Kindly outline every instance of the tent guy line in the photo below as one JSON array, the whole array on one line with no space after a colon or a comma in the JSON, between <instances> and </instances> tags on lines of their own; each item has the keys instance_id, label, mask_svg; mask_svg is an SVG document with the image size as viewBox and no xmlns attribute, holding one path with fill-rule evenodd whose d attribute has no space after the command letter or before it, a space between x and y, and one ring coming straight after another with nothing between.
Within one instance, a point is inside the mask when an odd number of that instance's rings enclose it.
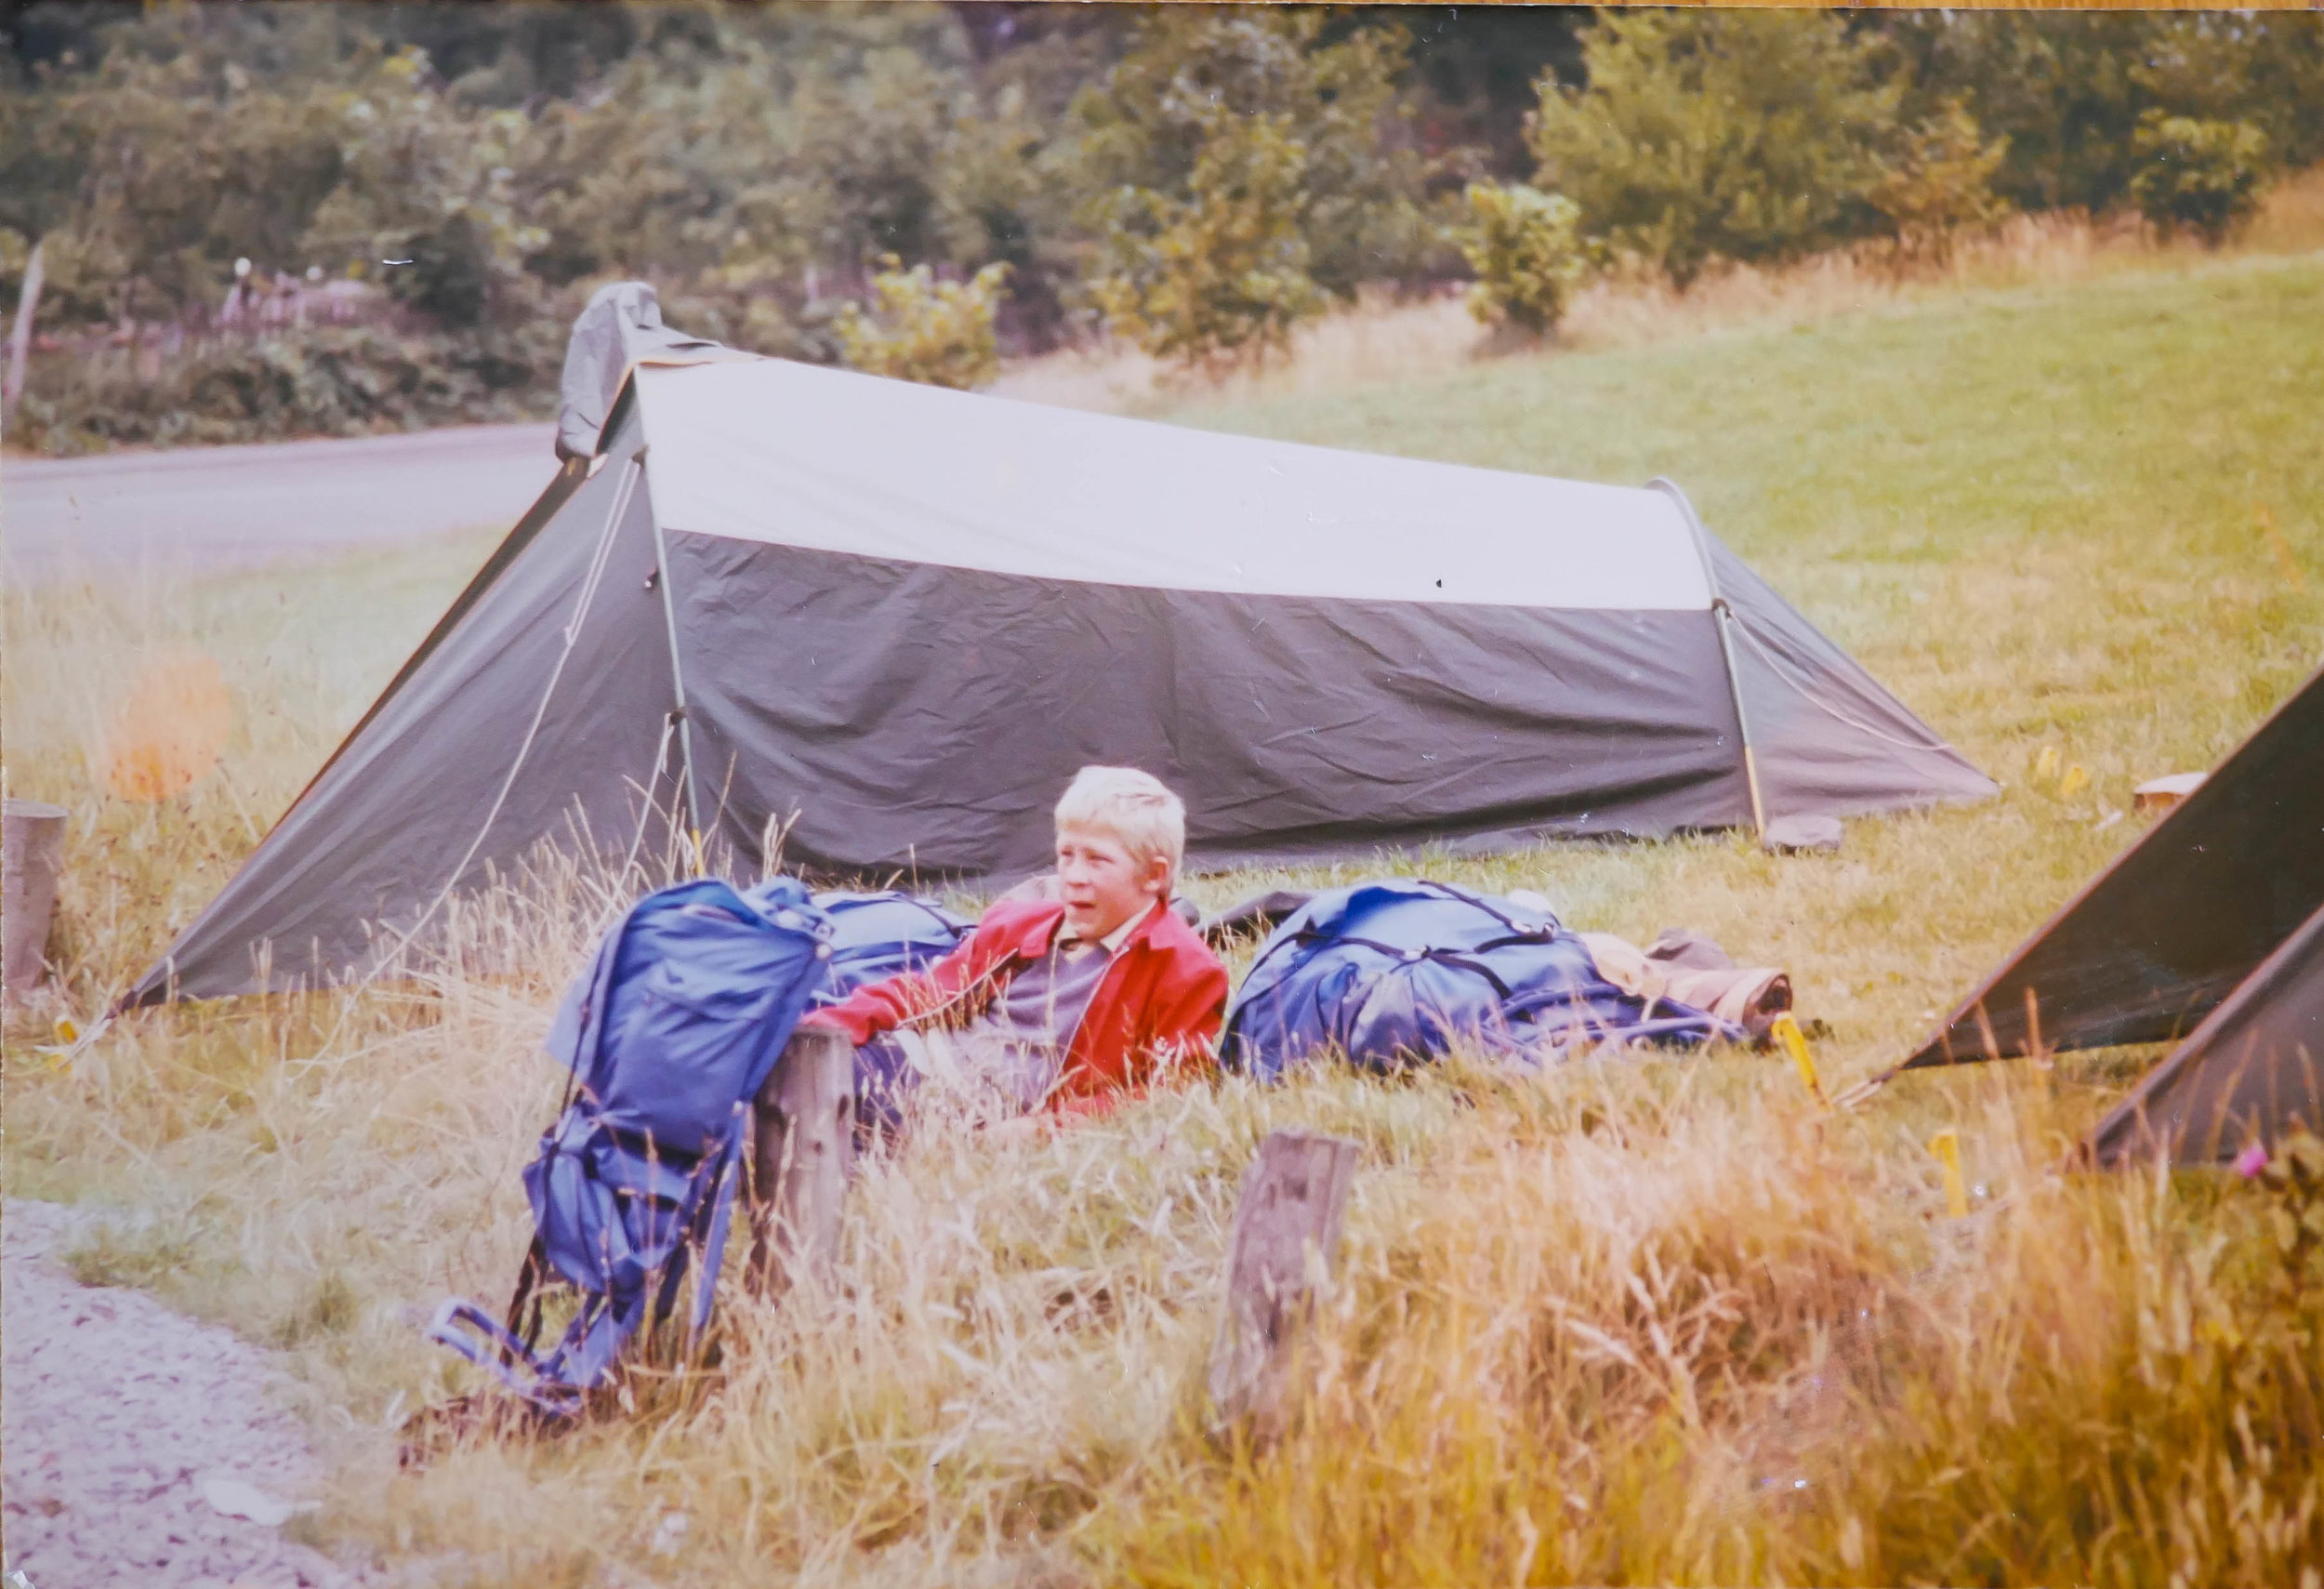
<instances>
[{"instance_id":1,"label":"tent guy line","mask_svg":"<svg viewBox=\"0 0 2324 1589\"><path fill-rule=\"evenodd\" d=\"M442 888L382 959L390 963L397 960L456 892L458 879L465 875L493 828L533 748L559 682L577 642L583 622L595 600L615 529L628 504L640 467L641 452L626 466L620 490L601 533L598 551L584 583L573 616L564 631L565 645L556 660L538 704L511 761L509 770L469 845Z\"/></svg>"}]
</instances>

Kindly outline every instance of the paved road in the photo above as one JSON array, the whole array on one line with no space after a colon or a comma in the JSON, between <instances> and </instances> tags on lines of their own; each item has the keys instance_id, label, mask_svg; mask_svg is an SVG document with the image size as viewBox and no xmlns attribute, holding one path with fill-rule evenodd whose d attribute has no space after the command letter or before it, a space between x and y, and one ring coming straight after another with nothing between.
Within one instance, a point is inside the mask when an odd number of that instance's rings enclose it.
<instances>
[{"instance_id":1,"label":"paved road","mask_svg":"<svg viewBox=\"0 0 2324 1589\"><path fill-rule=\"evenodd\" d=\"M0 462L0 535L4 535L6 577L11 584L40 585L77 574L110 573L141 565L201 573L467 528L512 525L556 473L550 424L457 428L395 436L114 454L77 459Z\"/></svg>"}]
</instances>

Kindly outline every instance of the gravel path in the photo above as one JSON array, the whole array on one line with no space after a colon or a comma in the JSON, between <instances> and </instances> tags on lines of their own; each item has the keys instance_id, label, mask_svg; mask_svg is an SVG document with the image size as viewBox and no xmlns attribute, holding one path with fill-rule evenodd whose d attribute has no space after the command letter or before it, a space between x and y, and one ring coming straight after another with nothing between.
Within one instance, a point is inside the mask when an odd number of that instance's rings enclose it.
<instances>
[{"instance_id":1,"label":"gravel path","mask_svg":"<svg viewBox=\"0 0 2324 1589\"><path fill-rule=\"evenodd\" d=\"M9 1199L0 1223L0 1330L5 1335L4 1410L0 1410L6 1566L25 1571L34 1589L283 1589L350 1585L356 1581L317 1552L284 1539L278 1528L226 1514L219 1506L269 1513L312 1492L322 1477L297 1421L277 1408L278 1375L262 1352L222 1330L180 1318L139 1291L79 1286L57 1260L83 1215L57 1205Z\"/></svg>"}]
</instances>

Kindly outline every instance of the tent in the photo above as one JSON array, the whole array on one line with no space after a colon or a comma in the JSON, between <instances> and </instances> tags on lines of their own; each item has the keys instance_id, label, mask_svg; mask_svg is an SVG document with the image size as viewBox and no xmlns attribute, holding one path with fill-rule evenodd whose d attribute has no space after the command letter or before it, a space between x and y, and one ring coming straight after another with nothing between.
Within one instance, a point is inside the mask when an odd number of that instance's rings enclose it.
<instances>
[{"instance_id":1,"label":"tent","mask_svg":"<svg viewBox=\"0 0 2324 1589\"><path fill-rule=\"evenodd\" d=\"M1962 1002L1898 1070L2033 1053L2171 1041L2179 1044L2093 1132L2087 1149L2102 1163L2166 1145L2181 1162L2213 1162L2298 1120L2324 1130L2317 1066L2324 1058L2324 673L2317 673L2189 795L2074 898Z\"/></svg>"},{"instance_id":2,"label":"tent","mask_svg":"<svg viewBox=\"0 0 2324 1589\"><path fill-rule=\"evenodd\" d=\"M1492 849L1554 835L1646 835L1983 798L1995 788L1706 532L1676 487L1620 488L1235 436L925 387L686 343L655 318L622 358L577 348L568 365L612 370L616 395L586 454L589 372L569 384L562 471L238 874L131 992L132 1003L373 975L460 893L509 870L543 841L631 854L690 828L718 865L756 867L772 825L784 824L783 864L825 874L1004 879L1045 867L1050 804L1076 767L1096 761L1145 766L1186 795L1195 867L1352 856L1425 843Z\"/></svg>"}]
</instances>

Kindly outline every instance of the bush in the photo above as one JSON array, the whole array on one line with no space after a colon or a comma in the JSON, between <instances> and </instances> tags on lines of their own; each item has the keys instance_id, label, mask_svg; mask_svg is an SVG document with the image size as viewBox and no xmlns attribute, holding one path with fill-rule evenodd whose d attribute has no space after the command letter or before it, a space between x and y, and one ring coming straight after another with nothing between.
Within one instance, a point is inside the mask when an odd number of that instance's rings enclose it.
<instances>
[{"instance_id":1,"label":"bush","mask_svg":"<svg viewBox=\"0 0 2324 1589\"><path fill-rule=\"evenodd\" d=\"M2324 157L2324 15L2162 10L2091 12L1928 10L1882 12L1864 24L1886 36L1911 84L1905 107L1910 123L1923 123L1948 100L1960 100L1988 136L2008 137L2008 152L1992 178L1996 193L2020 209L2080 208L2100 213L2125 202L2140 159L2134 141L2145 113L2249 122L2265 133L2277 161L2296 168Z\"/></svg>"},{"instance_id":2,"label":"bush","mask_svg":"<svg viewBox=\"0 0 2324 1589\"><path fill-rule=\"evenodd\" d=\"M1876 72L1876 46L1829 12L1604 13L1587 36L1588 86L1565 90L1545 76L1532 134L1539 183L1574 198L1596 237L1664 271L1683 289L1714 258L1764 262L1792 258L1870 230L1868 192L1882 173L1879 148L1893 127L1897 91Z\"/></svg>"},{"instance_id":3,"label":"bush","mask_svg":"<svg viewBox=\"0 0 2324 1589\"><path fill-rule=\"evenodd\" d=\"M1478 278L1469 298L1472 312L1483 323L1505 323L1535 336L1549 335L1562 316L1568 293L1585 271L1584 248L1579 234L1580 209L1570 199L1525 186L1472 183L1466 192L1473 221L1459 234L1461 251Z\"/></svg>"},{"instance_id":4,"label":"bush","mask_svg":"<svg viewBox=\"0 0 2324 1589\"><path fill-rule=\"evenodd\" d=\"M852 302L843 307L836 325L845 364L865 373L966 391L991 380L999 364L994 321L1010 265L988 265L965 283L938 283L925 262L905 271L891 256L871 282L877 307L869 311Z\"/></svg>"},{"instance_id":5,"label":"bush","mask_svg":"<svg viewBox=\"0 0 2324 1589\"><path fill-rule=\"evenodd\" d=\"M761 355L827 365L843 363L835 323L847 305L819 300L794 313L763 279L745 275L733 280L721 272L703 276L655 281L666 324L680 327L688 333Z\"/></svg>"},{"instance_id":6,"label":"bush","mask_svg":"<svg viewBox=\"0 0 2324 1589\"><path fill-rule=\"evenodd\" d=\"M2007 213L2009 205L1995 193L1991 180L2008 154L2007 138L1987 143L1974 116L1956 99L1905 137L1900 150L1868 192L1869 203L1882 216L1898 252L1905 257L1941 260L1949 255L1955 235L1964 230L1988 226Z\"/></svg>"},{"instance_id":7,"label":"bush","mask_svg":"<svg viewBox=\"0 0 2324 1589\"><path fill-rule=\"evenodd\" d=\"M1188 365L1217 365L1246 355L1262 358L1286 347L1294 325L1322 309L1326 297L1308 271L1310 250L1300 223L1307 150L1291 136L1287 115L1244 116L1215 108L1204 116L1202 139L1182 199L1142 187L1114 193L1101 232L1103 267L1087 285L1112 329L1156 356Z\"/></svg>"},{"instance_id":8,"label":"bush","mask_svg":"<svg viewBox=\"0 0 2324 1589\"><path fill-rule=\"evenodd\" d=\"M387 59L365 81L363 97L344 107L342 181L318 209L302 245L304 253L356 278L375 277L390 296L449 327L473 327L489 318L522 311L529 285L522 278L522 259L546 240L542 230L521 218L511 163L525 157L531 134L523 116L504 111L471 117L429 86L428 63L414 50Z\"/></svg>"},{"instance_id":9,"label":"bush","mask_svg":"<svg viewBox=\"0 0 2324 1589\"><path fill-rule=\"evenodd\" d=\"M115 444L223 444L312 435L350 435L456 424L537 419L553 414L562 351L562 326L543 319L498 333L403 335L380 326L331 326L210 341L161 364L158 374L142 364L152 351L96 349L52 355L36 362L16 421L24 444L36 451L71 455Z\"/></svg>"},{"instance_id":10,"label":"bush","mask_svg":"<svg viewBox=\"0 0 2324 1589\"><path fill-rule=\"evenodd\" d=\"M391 257L408 258L409 267L387 271L382 279L390 296L450 326L469 326L481 323L492 302L495 272L495 253L488 226L465 207L447 215L439 224L407 232L387 245L399 252Z\"/></svg>"},{"instance_id":11,"label":"bush","mask_svg":"<svg viewBox=\"0 0 2324 1589\"><path fill-rule=\"evenodd\" d=\"M121 49L89 73L46 75L29 85L0 86L0 136L16 146L0 151L0 221L35 240L55 237L44 256L55 296L42 307L47 324L206 314L231 283L233 260L245 256L269 268L303 268L302 237L310 219L343 178L336 86L310 82L286 92L260 92L238 71L186 52L163 60Z\"/></svg>"},{"instance_id":12,"label":"bush","mask_svg":"<svg viewBox=\"0 0 2324 1589\"><path fill-rule=\"evenodd\" d=\"M2192 232L2214 248L2249 220L2258 208L2262 186L2269 173L2265 135L2247 122L2201 119L2147 113L2133 142L2140 162L2131 182L2131 195L2146 219L2166 232Z\"/></svg>"},{"instance_id":13,"label":"bush","mask_svg":"<svg viewBox=\"0 0 2324 1589\"><path fill-rule=\"evenodd\" d=\"M1089 243L1084 292L1117 332L1160 356L1197 364L1278 350L1300 320L1370 281L1416 279L1443 254L1423 192L1436 167L1412 146L1410 109L1394 86L1406 68L1406 39L1393 26L1327 27L1322 13L1284 7L1159 7L1141 23L1129 51L1074 102L1078 135L1068 180L1084 194L1075 216Z\"/></svg>"}]
</instances>

